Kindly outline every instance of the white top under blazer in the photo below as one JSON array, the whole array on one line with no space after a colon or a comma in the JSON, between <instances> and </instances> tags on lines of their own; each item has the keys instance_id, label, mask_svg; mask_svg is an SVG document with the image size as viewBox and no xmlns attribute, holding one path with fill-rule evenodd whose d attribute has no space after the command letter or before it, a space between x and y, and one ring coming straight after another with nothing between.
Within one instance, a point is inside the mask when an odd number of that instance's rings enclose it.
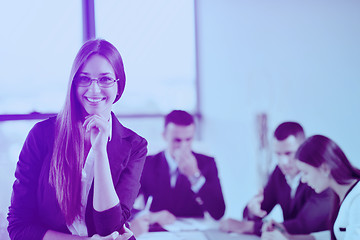
<instances>
[{"instance_id":1,"label":"white top under blazer","mask_svg":"<svg viewBox=\"0 0 360 240\"><path fill-rule=\"evenodd\" d=\"M340 207L336 221L335 221L333 230L337 240L360 240L360 185L359 180L352 189L347 195L343 201Z\"/></svg>"}]
</instances>

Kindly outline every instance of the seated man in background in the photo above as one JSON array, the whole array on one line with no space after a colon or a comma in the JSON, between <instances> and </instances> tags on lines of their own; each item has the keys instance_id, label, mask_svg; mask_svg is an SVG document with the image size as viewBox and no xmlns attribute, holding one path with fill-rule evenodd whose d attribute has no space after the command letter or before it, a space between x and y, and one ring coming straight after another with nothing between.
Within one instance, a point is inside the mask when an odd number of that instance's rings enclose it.
<instances>
[{"instance_id":1,"label":"seated man in background","mask_svg":"<svg viewBox=\"0 0 360 240\"><path fill-rule=\"evenodd\" d=\"M278 126L274 133L274 142L273 149L278 158L278 163L271 175L264 189L260 191L257 195L250 200L243 213L244 220L240 221L232 219L223 220L220 225L220 229L227 232L250 233L260 235L263 223L262 219L269 214L278 203L282 209L284 221L279 226L292 234L307 234L320 231L329 230L331 226L331 213L336 201L334 193L329 189L320 194L316 193L306 184L300 182L300 172L296 166L294 156L299 146L304 142L305 138L304 131L300 124L293 122L284 122Z\"/></svg>"},{"instance_id":2,"label":"seated man in background","mask_svg":"<svg viewBox=\"0 0 360 240\"><path fill-rule=\"evenodd\" d=\"M193 116L184 111L178 110L174 110L165 117L165 128L163 134L164 139L167 144L166 150L152 156L147 157L145 163L141 179L141 186L139 194L143 196L145 201L151 196L152 200L149 214L145 215L139 214L131 221L131 226L133 226L135 235L148 230L147 224L156 224L164 225L173 223L177 217L192 217L196 218L203 217L205 212L209 213L211 217L217 220L221 218L225 211L225 205L216 165L214 158L193 152L192 145L195 133L195 124Z\"/></svg>"}]
</instances>

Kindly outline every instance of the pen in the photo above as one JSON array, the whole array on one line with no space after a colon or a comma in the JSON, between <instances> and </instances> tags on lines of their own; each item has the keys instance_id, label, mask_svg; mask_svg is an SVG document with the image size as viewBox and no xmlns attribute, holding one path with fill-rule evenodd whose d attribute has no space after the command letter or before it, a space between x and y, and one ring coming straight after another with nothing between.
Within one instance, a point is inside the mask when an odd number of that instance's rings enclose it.
<instances>
[{"instance_id":1,"label":"pen","mask_svg":"<svg viewBox=\"0 0 360 240\"><path fill-rule=\"evenodd\" d=\"M149 196L147 200L146 204L143 211L148 212L150 211L150 208L153 200L153 196Z\"/></svg>"},{"instance_id":2,"label":"pen","mask_svg":"<svg viewBox=\"0 0 360 240\"><path fill-rule=\"evenodd\" d=\"M281 232L282 233L286 232L285 231L284 229L279 226L275 224L272 224L272 225L274 228L275 229Z\"/></svg>"}]
</instances>

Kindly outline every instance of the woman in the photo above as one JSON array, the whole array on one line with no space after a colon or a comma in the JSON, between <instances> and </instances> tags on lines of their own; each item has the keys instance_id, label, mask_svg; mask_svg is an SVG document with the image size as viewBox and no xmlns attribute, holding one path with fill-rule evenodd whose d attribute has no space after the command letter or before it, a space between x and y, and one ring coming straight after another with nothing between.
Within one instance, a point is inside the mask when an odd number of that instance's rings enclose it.
<instances>
[{"instance_id":1,"label":"woman","mask_svg":"<svg viewBox=\"0 0 360 240\"><path fill-rule=\"evenodd\" d=\"M132 234L125 226L130 214L131 209L140 186L139 182L147 150L147 144L146 140L127 128L123 127L111 111L112 105L120 99L125 87L125 74L122 59L116 48L106 40L90 40L84 44L77 54L72 67L65 104L58 115L36 124L30 132L21 151L15 175L16 179L13 188L13 194L8 216L9 225L8 230L11 239L128 239Z\"/></svg>"},{"instance_id":2,"label":"woman","mask_svg":"<svg viewBox=\"0 0 360 240\"><path fill-rule=\"evenodd\" d=\"M307 139L299 148L296 155L297 161L297 165L302 174L302 182L306 183L318 193L319 193L330 187L338 196L340 201L340 208L335 211L336 220L333 226L333 233L331 238L341 240L356 240L360 239L360 186L359 182L360 178L360 170L353 167L343 152L337 144L327 137L319 135L315 135ZM266 237L268 235L276 235L278 239L300 239L286 234L280 234L278 230L271 232L265 233L263 239L271 239Z\"/></svg>"}]
</instances>

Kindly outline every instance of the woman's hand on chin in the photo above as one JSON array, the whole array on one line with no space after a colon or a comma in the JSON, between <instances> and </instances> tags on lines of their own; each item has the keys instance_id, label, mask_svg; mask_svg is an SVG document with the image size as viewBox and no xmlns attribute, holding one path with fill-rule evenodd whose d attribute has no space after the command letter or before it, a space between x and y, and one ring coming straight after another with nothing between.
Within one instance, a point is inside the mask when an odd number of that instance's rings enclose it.
<instances>
[{"instance_id":1,"label":"woman's hand on chin","mask_svg":"<svg viewBox=\"0 0 360 240\"><path fill-rule=\"evenodd\" d=\"M94 114L96 115L89 115L85 117L85 120L83 124L86 134L90 133L90 141L93 149L96 150L106 150L110 130L109 119L104 117L100 115Z\"/></svg>"}]
</instances>

